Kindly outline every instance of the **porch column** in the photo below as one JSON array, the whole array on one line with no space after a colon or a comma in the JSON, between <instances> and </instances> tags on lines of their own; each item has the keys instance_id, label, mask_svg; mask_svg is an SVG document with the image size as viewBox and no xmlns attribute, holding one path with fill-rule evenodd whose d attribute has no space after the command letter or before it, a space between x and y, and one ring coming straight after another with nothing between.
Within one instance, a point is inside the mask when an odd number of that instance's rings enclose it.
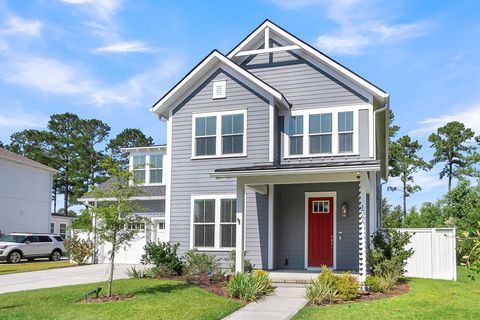
<instances>
[{"instance_id":1,"label":"porch column","mask_svg":"<svg viewBox=\"0 0 480 320\"><path fill-rule=\"evenodd\" d=\"M274 185L269 183L268 188L268 264L267 268L270 270L274 270L274 213Z\"/></svg>"},{"instance_id":2,"label":"porch column","mask_svg":"<svg viewBox=\"0 0 480 320\"><path fill-rule=\"evenodd\" d=\"M244 183L237 178L237 188L236 211L236 255L235 272L243 272L244 270L244 226L245 214L244 210L245 206L244 204L245 200L245 187Z\"/></svg>"},{"instance_id":3,"label":"porch column","mask_svg":"<svg viewBox=\"0 0 480 320\"><path fill-rule=\"evenodd\" d=\"M366 280L367 270L367 262L366 258L367 252L367 243L366 239L367 235L366 228L366 212L367 204L366 206L367 180L366 173L362 173L360 177L359 198L359 269L360 281L363 282Z\"/></svg>"}]
</instances>

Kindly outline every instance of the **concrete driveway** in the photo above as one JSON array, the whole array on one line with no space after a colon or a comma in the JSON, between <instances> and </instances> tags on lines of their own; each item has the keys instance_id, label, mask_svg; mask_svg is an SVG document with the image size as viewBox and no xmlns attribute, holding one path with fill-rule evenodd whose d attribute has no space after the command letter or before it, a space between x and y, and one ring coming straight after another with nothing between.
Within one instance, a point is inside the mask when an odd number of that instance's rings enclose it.
<instances>
[{"instance_id":1,"label":"concrete driveway","mask_svg":"<svg viewBox=\"0 0 480 320\"><path fill-rule=\"evenodd\" d=\"M56 287L69 285L84 284L106 281L108 277L108 264L95 264L97 265L73 266L75 267L62 268L38 271L20 273L4 275L0 275L0 294L3 293L35 289ZM114 269L114 279L121 279L128 278L125 271L133 265L116 265Z\"/></svg>"}]
</instances>

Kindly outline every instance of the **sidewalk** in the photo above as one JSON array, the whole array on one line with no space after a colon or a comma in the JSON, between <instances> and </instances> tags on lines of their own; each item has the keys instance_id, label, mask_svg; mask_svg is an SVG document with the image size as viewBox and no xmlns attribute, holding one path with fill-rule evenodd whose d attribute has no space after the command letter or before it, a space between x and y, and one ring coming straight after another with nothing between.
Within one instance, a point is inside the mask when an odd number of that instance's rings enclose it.
<instances>
[{"instance_id":1,"label":"sidewalk","mask_svg":"<svg viewBox=\"0 0 480 320\"><path fill-rule=\"evenodd\" d=\"M269 295L258 301L252 302L224 319L229 320L280 320L292 318L300 309L304 307L307 302L304 297L305 289L302 287L281 286L276 288L273 294Z\"/></svg>"}]
</instances>

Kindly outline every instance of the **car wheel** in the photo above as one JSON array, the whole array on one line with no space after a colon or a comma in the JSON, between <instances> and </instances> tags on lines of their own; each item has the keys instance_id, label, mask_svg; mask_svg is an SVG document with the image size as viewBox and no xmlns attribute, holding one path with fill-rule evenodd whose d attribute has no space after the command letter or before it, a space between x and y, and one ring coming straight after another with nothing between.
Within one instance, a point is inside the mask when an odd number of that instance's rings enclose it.
<instances>
[{"instance_id":1,"label":"car wheel","mask_svg":"<svg viewBox=\"0 0 480 320\"><path fill-rule=\"evenodd\" d=\"M61 252L59 250L55 250L51 253L50 257L50 261L59 261L61 257Z\"/></svg>"},{"instance_id":2,"label":"car wheel","mask_svg":"<svg viewBox=\"0 0 480 320\"><path fill-rule=\"evenodd\" d=\"M22 257L21 252L17 251L13 251L9 253L7 257L7 262L10 263L14 264L20 262L20 261Z\"/></svg>"}]
</instances>

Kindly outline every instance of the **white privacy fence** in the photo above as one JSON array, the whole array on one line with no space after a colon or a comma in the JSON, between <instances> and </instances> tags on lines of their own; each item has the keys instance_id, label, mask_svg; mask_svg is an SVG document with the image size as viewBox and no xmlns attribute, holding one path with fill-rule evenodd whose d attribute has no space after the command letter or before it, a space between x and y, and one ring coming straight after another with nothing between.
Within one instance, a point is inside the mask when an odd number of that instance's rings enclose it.
<instances>
[{"instance_id":1,"label":"white privacy fence","mask_svg":"<svg viewBox=\"0 0 480 320\"><path fill-rule=\"evenodd\" d=\"M413 277L437 279L456 280L456 233L454 228L403 228L399 230L408 233L412 235L409 247L414 249L414 255L408 260L406 268L407 272L406 275Z\"/></svg>"}]
</instances>

